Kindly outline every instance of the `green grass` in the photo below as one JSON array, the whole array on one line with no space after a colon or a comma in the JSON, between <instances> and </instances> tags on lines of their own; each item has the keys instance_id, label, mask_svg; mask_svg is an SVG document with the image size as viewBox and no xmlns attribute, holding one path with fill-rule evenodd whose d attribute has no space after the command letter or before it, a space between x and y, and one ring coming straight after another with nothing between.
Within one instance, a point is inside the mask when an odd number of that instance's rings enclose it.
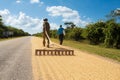
<instances>
[{"instance_id":1,"label":"green grass","mask_svg":"<svg viewBox=\"0 0 120 80\"><path fill-rule=\"evenodd\" d=\"M89 45L91 44L80 42L68 40L64 40L64 41L63 45L72 47L78 49L80 49L82 51L87 51L89 53L95 54L106 57L116 60L120 62L120 49L106 48L105 48L101 46ZM53 39L51 40L57 43L58 43L60 42L56 39Z\"/></svg>"}]
</instances>

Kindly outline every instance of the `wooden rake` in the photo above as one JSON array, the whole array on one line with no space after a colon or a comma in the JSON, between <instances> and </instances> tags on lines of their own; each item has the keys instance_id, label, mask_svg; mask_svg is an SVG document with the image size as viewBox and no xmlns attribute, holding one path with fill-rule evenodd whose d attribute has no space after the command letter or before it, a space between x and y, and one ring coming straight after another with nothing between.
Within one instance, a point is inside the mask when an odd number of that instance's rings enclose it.
<instances>
[{"instance_id":1,"label":"wooden rake","mask_svg":"<svg viewBox=\"0 0 120 80\"><path fill-rule=\"evenodd\" d=\"M67 55L72 56L74 55L74 50L66 50L68 49L60 50L50 50L40 49L36 49L35 51L35 55L40 56L44 56L48 55L55 56L53 55L60 56L66 56L64 55L69 56Z\"/></svg>"}]
</instances>

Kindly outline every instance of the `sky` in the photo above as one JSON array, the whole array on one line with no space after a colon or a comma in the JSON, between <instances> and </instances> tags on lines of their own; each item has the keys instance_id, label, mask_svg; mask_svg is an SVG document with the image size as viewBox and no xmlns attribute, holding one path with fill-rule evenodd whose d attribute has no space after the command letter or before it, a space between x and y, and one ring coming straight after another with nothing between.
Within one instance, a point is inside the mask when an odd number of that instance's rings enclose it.
<instances>
[{"instance_id":1,"label":"sky","mask_svg":"<svg viewBox=\"0 0 120 80\"><path fill-rule=\"evenodd\" d=\"M105 20L106 18L105 16L111 12L113 10L120 8L120 0L1 0L0 3L0 14L2 17L4 24L8 26L12 26L17 28L22 29L25 31L30 33L31 34L37 33L42 31L43 20L44 18L48 18L48 22L50 23L51 29L58 29L59 27L59 25L63 25L64 29L66 27L64 24L64 22L72 22L76 25L80 27L85 27L87 24L99 21L100 20Z\"/></svg>"}]
</instances>

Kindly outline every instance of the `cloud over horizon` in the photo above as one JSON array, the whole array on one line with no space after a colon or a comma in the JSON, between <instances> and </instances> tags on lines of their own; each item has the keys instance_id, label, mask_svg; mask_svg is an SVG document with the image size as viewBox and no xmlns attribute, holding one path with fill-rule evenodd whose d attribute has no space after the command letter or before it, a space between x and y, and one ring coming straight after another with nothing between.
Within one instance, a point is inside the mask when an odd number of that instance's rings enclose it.
<instances>
[{"instance_id":1,"label":"cloud over horizon","mask_svg":"<svg viewBox=\"0 0 120 80\"><path fill-rule=\"evenodd\" d=\"M5 24L6 25L15 27L20 29L24 29L23 30L32 34L35 33L43 31L42 30L43 19L34 18L26 15L25 13L21 12L20 11L18 15L15 15L11 14L9 10L7 9L3 9L5 10L0 10L0 15L2 16L3 20L3 21ZM53 29L58 25L54 23L50 23L51 27L52 25L51 29Z\"/></svg>"},{"instance_id":2,"label":"cloud over horizon","mask_svg":"<svg viewBox=\"0 0 120 80\"><path fill-rule=\"evenodd\" d=\"M78 11L70 9L70 8L63 6L50 6L52 7L48 7L47 6L46 11L49 12L49 16L56 17L62 16L60 17L64 18L61 20L64 22L72 22L76 24L77 25L79 25L84 26L90 22L90 20L89 19L85 20L82 20L80 15L79 15Z\"/></svg>"},{"instance_id":3,"label":"cloud over horizon","mask_svg":"<svg viewBox=\"0 0 120 80\"><path fill-rule=\"evenodd\" d=\"M27 32L32 33L38 32L41 31L37 29L40 29L42 26L42 20L35 18L31 18L33 17L28 16L24 13L23 12L19 12L19 13L20 14L16 15L11 14L9 10L7 9L3 9L5 10L0 11L0 15L2 15L3 21L5 24L5 25L9 25L14 27L22 29Z\"/></svg>"},{"instance_id":4,"label":"cloud over horizon","mask_svg":"<svg viewBox=\"0 0 120 80\"><path fill-rule=\"evenodd\" d=\"M40 18L42 19L32 17L21 11L20 10L17 14L13 14L7 9L2 9L4 10L0 10L0 14L2 17L3 21L5 25L15 27L20 29L24 29L23 30L30 33L31 34L37 33L38 32L42 32L43 22L43 18ZM72 22L76 24L78 26L84 26L89 23L89 20L87 20L86 16L82 16L86 18L86 20L82 20L80 15L79 15L78 11L74 10L64 6L52 6L50 7L46 7L46 11L47 11L49 16L54 17L62 17L62 19L60 19L60 21L65 22ZM58 21L58 24L57 24L53 22L51 22L50 25L52 30L55 29L57 29L59 25L58 25L59 23ZM22 0L18 0L16 1L20 1Z\"/></svg>"}]
</instances>

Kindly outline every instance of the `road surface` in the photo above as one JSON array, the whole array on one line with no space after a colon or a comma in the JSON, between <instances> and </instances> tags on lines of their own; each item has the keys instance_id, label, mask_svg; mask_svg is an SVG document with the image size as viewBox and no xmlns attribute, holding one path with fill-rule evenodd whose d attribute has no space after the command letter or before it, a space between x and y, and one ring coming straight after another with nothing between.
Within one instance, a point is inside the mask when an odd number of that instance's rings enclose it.
<instances>
[{"instance_id":1,"label":"road surface","mask_svg":"<svg viewBox=\"0 0 120 80\"><path fill-rule=\"evenodd\" d=\"M33 80L32 72L31 57L31 37L22 37L24 38L19 38L10 40L2 41L0 43L0 80Z\"/></svg>"},{"instance_id":2,"label":"road surface","mask_svg":"<svg viewBox=\"0 0 120 80\"><path fill-rule=\"evenodd\" d=\"M42 40L41 38L33 37L21 37L23 38L19 38L0 42L0 80L120 80L120 63L98 56L91 54L86 53L88 52L83 52L79 50L75 49L74 48L75 53L75 56L36 56L35 53L35 49L41 49L45 48L42 44ZM59 48L58 44L55 44L54 42L54 47L49 49ZM72 48L64 46L61 47L63 48L72 49Z\"/></svg>"}]
</instances>

